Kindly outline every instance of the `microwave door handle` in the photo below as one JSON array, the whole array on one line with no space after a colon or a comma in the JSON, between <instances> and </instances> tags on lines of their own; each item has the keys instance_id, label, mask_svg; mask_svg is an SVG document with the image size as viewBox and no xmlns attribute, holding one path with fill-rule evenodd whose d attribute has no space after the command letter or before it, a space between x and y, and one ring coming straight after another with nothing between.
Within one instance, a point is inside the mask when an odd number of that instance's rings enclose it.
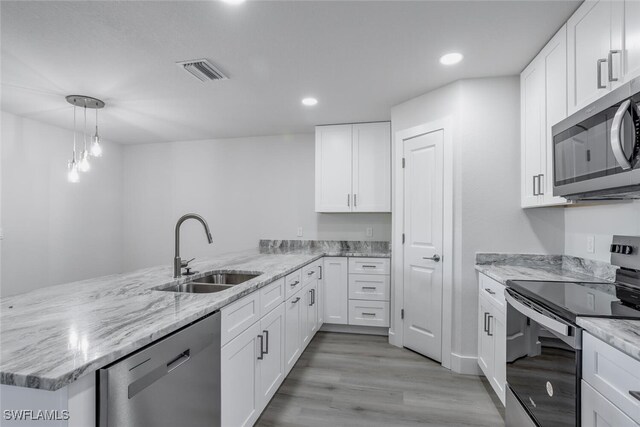
<instances>
[{"instance_id":1,"label":"microwave door handle","mask_svg":"<svg viewBox=\"0 0 640 427\"><path fill-rule=\"evenodd\" d=\"M565 337L569 337L569 326L561 322L547 316L539 312L517 300L507 292L505 292L505 298L509 305L510 305L519 312L539 324Z\"/></svg>"},{"instance_id":2,"label":"microwave door handle","mask_svg":"<svg viewBox=\"0 0 640 427\"><path fill-rule=\"evenodd\" d=\"M627 170L631 169L631 164L627 158L624 150L621 136L623 119L630 105L631 100L627 99L620 106L615 114L612 122L610 140L611 147L616 160L623 170Z\"/></svg>"}]
</instances>

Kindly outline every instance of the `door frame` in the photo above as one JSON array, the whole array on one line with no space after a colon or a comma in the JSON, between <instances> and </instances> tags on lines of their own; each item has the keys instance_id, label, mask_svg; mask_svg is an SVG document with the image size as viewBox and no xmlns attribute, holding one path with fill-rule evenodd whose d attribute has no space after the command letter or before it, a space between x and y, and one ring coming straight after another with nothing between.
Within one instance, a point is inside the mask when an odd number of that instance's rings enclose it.
<instances>
[{"instance_id":1,"label":"door frame","mask_svg":"<svg viewBox=\"0 0 640 427\"><path fill-rule=\"evenodd\" d=\"M394 197L392 203L392 281L391 285L393 298L391 318L391 326L389 330L389 343L399 347L403 347L403 320L401 316L404 300L404 246L402 242L402 235L404 231L404 171L402 165L402 159L404 155L404 141L426 133L443 130L443 154L444 158L443 171L443 237L442 260L443 287L442 294L442 346L441 363L443 367L451 369L452 355L453 290L453 155L453 119L450 115L444 118L395 132L392 156L392 169Z\"/></svg>"}]
</instances>

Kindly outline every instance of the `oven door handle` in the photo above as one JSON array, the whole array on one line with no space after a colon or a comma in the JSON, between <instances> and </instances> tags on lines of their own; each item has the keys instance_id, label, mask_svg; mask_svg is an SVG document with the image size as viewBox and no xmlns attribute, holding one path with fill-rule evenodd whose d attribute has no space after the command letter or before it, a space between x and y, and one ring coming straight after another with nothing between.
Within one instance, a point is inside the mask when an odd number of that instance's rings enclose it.
<instances>
[{"instance_id":1,"label":"oven door handle","mask_svg":"<svg viewBox=\"0 0 640 427\"><path fill-rule=\"evenodd\" d=\"M547 316L531 307L517 300L505 289L505 299L514 309L541 325L565 337L569 337L569 325L566 324Z\"/></svg>"}]
</instances>

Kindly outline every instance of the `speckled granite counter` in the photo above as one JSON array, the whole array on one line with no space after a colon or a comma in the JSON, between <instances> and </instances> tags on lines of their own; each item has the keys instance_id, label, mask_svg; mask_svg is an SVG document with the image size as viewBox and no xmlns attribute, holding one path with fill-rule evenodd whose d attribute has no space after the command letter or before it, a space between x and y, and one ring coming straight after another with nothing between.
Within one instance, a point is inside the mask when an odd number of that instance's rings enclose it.
<instances>
[{"instance_id":1,"label":"speckled granite counter","mask_svg":"<svg viewBox=\"0 0 640 427\"><path fill-rule=\"evenodd\" d=\"M611 319L597 318L587 318L583 317L577 319L577 324L585 330L613 347L634 358L640 361L640 320Z\"/></svg>"},{"instance_id":2,"label":"speckled granite counter","mask_svg":"<svg viewBox=\"0 0 640 427\"><path fill-rule=\"evenodd\" d=\"M201 272L197 275L179 279L183 282L202 276L214 270L262 273L260 276L221 292L208 294L194 294L160 291L151 288L177 283L172 277L172 267L168 265L49 287L23 294L0 299L0 383L49 390L56 390L186 325L207 315L244 296L325 255L322 251L301 249L292 253L268 253L262 249L222 255L192 263L193 269ZM356 252L334 250L326 253L335 256L355 256ZM385 256L385 252L361 251L364 256Z\"/></svg>"},{"instance_id":3,"label":"speckled granite counter","mask_svg":"<svg viewBox=\"0 0 640 427\"><path fill-rule=\"evenodd\" d=\"M507 254L479 253L476 256L476 270L505 285L508 280L536 280L559 281L608 282L615 280L615 267L606 263L562 255Z\"/></svg>"}]
</instances>

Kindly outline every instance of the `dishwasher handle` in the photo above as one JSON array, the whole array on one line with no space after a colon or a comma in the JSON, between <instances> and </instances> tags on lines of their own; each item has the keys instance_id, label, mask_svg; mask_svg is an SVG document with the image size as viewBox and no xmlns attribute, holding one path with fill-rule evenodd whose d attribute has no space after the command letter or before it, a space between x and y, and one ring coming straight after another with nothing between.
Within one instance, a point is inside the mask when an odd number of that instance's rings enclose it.
<instances>
[{"instance_id":1,"label":"dishwasher handle","mask_svg":"<svg viewBox=\"0 0 640 427\"><path fill-rule=\"evenodd\" d=\"M190 360L191 356L191 352L190 349L187 349L167 364L167 373L168 373L172 371L181 365L185 363Z\"/></svg>"}]
</instances>

